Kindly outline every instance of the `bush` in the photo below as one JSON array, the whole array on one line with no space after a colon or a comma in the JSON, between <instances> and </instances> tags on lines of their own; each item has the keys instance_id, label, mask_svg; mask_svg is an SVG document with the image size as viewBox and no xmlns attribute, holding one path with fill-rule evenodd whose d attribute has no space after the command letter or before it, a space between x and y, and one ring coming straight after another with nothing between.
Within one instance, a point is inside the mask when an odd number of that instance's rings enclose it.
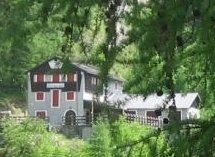
<instances>
[{"instance_id":1,"label":"bush","mask_svg":"<svg viewBox=\"0 0 215 157\"><path fill-rule=\"evenodd\" d=\"M149 151L149 147L147 145L143 145L143 142L140 142L132 146L133 142L134 141L138 141L145 137L150 135L153 130L150 127L138 124L139 123L130 123L126 122L122 117L119 121L115 122L112 126L112 145L114 145L115 149L114 148L113 156L120 157L127 157L129 153L131 157L139 156L140 154L143 156L150 156L148 155Z\"/></svg>"},{"instance_id":2,"label":"bush","mask_svg":"<svg viewBox=\"0 0 215 157\"><path fill-rule=\"evenodd\" d=\"M166 140L166 136L162 133L155 129L148 126L141 125L137 123L127 123L122 117L120 120L113 123L114 124L109 124L105 122L100 121L98 124L93 127L93 132L92 136L89 141L88 146L86 150L88 157L98 157L102 156L107 157L127 157L129 154L129 157L134 157L145 156L149 157L162 156L167 156L169 151L169 147Z\"/></svg>"},{"instance_id":3,"label":"bush","mask_svg":"<svg viewBox=\"0 0 215 157\"><path fill-rule=\"evenodd\" d=\"M111 145L111 139L109 129L109 124L100 120L96 125L94 125L92 129L93 129L92 135L89 141L88 148L85 150L89 153L86 154L90 157L111 157L111 148L112 150L110 143Z\"/></svg>"},{"instance_id":4,"label":"bush","mask_svg":"<svg viewBox=\"0 0 215 157\"><path fill-rule=\"evenodd\" d=\"M40 120L28 119L20 123L10 120L5 122L3 126L3 131L5 143L5 147L7 151L7 157L75 157L127 157L128 155L131 157L148 156L146 157L163 156L168 156L169 147L167 143L166 136L162 133L155 129L135 123L128 123L123 119L110 124L101 120L93 127L92 135L88 142L78 139L66 139L64 136L52 133L47 131L46 126L44 122Z\"/></svg>"},{"instance_id":5,"label":"bush","mask_svg":"<svg viewBox=\"0 0 215 157\"><path fill-rule=\"evenodd\" d=\"M66 157L69 153L69 149L58 145L55 134L52 133L47 131L45 123L41 120L35 119L28 119L20 123L18 123L12 120L9 120L5 122L3 132L5 141L5 145L7 152L7 157L54 157L59 154L62 157Z\"/></svg>"}]
</instances>

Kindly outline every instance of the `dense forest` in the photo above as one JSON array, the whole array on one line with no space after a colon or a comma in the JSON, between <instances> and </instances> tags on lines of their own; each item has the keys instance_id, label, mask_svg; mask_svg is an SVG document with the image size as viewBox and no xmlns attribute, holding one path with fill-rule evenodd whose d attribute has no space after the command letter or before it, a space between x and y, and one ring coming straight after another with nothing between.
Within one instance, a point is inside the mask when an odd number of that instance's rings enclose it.
<instances>
[{"instance_id":1,"label":"dense forest","mask_svg":"<svg viewBox=\"0 0 215 157\"><path fill-rule=\"evenodd\" d=\"M195 121L191 125L186 122L171 125L163 130L151 131L146 136L136 135L124 135L123 128L127 131L131 131L128 126L120 126L123 124L99 124L95 137L90 140L89 148L94 154L89 156L189 156L214 156L214 125L215 81L215 48L215 0L171 0L167 1L162 0L65 0L0 0L0 105L3 106L9 101L19 100L24 102L26 89L26 74L29 69L49 58L56 56L61 57L65 64L71 61L78 61L95 65L100 68L100 76L105 86L107 82L107 76L109 72L119 75L125 79L125 88L126 92L147 96L149 93L162 92L168 93L173 100L175 92L199 92L201 97L201 120ZM8 127L15 127L14 124L5 124L6 139L8 137L8 148L20 149L20 154L10 154L7 156L26 156L26 148L20 148L13 146L13 135L18 131L23 131L22 126L13 132L7 131ZM114 141L114 134L107 130L118 131L121 137L115 137L122 142ZM41 136L51 136L40 128ZM41 148L55 150L55 148L46 148L47 139L43 144ZM101 150L104 154L96 154L94 149ZM99 149L95 145L98 141L102 143ZM31 151L39 154L40 148L36 149ZM175 136L173 142L169 142L171 136ZM136 138L126 139L127 136L133 136ZM106 137L99 140L100 135Z\"/></svg>"}]
</instances>

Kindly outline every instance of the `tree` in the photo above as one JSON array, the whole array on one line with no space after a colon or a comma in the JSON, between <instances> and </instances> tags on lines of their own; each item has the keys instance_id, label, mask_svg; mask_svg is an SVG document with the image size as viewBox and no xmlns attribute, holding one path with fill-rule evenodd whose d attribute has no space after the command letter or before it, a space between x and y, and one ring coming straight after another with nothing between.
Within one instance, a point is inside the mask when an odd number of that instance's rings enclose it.
<instances>
[{"instance_id":1,"label":"tree","mask_svg":"<svg viewBox=\"0 0 215 157\"><path fill-rule=\"evenodd\" d=\"M38 16L41 5L40 3L36 1L26 2L22 0L20 1L14 0L10 1L2 0L0 6L1 12L0 16L1 18L0 35L1 33L0 42L1 42L0 49L0 56L1 60L0 65L0 87L2 93L7 92L21 92L25 90L26 84L26 72L42 58L50 56L53 52L48 51L47 45L42 45L38 41L38 36L40 36L40 40L43 40L45 35L50 37L51 36L57 40L58 38L53 29L47 27L43 29L42 22L40 21ZM49 45L52 45L52 51L57 51L55 44L53 42ZM44 30L49 31L49 33L38 34L38 32ZM43 52L37 51L41 45L43 48ZM46 37L46 42L51 39ZM44 54L44 52L48 52L50 54ZM37 47L34 46L36 41Z\"/></svg>"},{"instance_id":2,"label":"tree","mask_svg":"<svg viewBox=\"0 0 215 157\"><path fill-rule=\"evenodd\" d=\"M130 1L131 11L125 16L131 28L129 32L129 40L137 45L139 61L134 64L132 78L129 82L127 88L133 92L147 94L161 89L170 93L175 91L178 92L190 92L197 91L201 93L204 105L206 106L212 104L214 95L214 91L209 88L213 86L213 66L214 62L212 58L214 58L213 53L212 54L214 39L210 36L213 36L213 15L214 9L213 2L209 1L203 1L194 0L190 1L148 1L145 3L137 3L134 1Z\"/></svg>"},{"instance_id":3,"label":"tree","mask_svg":"<svg viewBox=\"0 0 215 157\"><path fill-rule=\"evenodd\" d=\"M123 68L128 65L131 69L132 73L128 75L128 81L126 88L129 92L147 95L149 93L161 90L170 93L170 99L174 99L174 92L191 92L196 91L201 93L203 106L206 111L207 118L214 116L214 109L213 105L215 101L214 80L214 50L215 34L214 24L215 2L210 0L203 1L199 0L177 0L173 1L157 0L140 1L134 0L90 0L73 1L69 0L62 1L58 0L32 0L34 1L14 0L10 1L2 0L1 5L0 22L4 24L0 26L1 37L0 56L3 61L0 62L0 80L2 85L17 85L22 88L24 81L24 71L39 60L55 54L50 51L54 51L64 59L69 59L72 53L78 51L82 52L88 57L90 62L97 64L101 70L101 77L104 84L107 84L107 77L108 73L115 63L123 63ZM119 43L117 43L118 36L117 25L119 21L128 28L126 32L127 38ZM38 56L38 52L46 50L46 44L39 46L40 39L53 44L49 49L48 54ZM129 51L130 55L121 57L124 51ZM210 126L207 137L211 136ZM56 42L49 42L51 38Z\"/></svg>"}]
</instances>

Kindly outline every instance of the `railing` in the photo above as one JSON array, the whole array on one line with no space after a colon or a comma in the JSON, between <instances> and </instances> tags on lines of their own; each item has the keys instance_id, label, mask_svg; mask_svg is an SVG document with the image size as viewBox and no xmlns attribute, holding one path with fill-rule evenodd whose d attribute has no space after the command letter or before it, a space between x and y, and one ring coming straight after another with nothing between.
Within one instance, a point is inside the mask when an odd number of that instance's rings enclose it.
<instances>
[{"instance_id":1,"label":"railing","mask_svg":"<svg viewBox=\"0 0 215 157\"><path fill-rule=\"evenodd\" d=\"M93 117L89 115L90 116L72 116L62 117L63 126L64 125L73 125L71 126L89 125L89 126L93 124L98 118L99 117L107 118L107 115L94 115ZM163 126L163 122L162 118L148 117L142 116L144 115L128 114L124 114L125 117L128 122L137 122L141 124L149 125L155 127L161 127Z\"/></svg>"},{"instance_id":2,"label":"railing","mask_svg":"<svg viewBox=\"0 0 215 157\"><path fill-rule=\"evenodd\" d=\"M89 125L89 126L93 124L95 122L96 122L99 117L106 118L107 118L107 115L96 114L92 116L91 115L83 116L73 116L75 115L67 116L63 116L62 119L63 125L79 125L77 126L84 125Z\"/></svg>"},{"instance_id":3,"label":"railing","mask_svg":"<svg viewBox=\"0 0 215 157\"><path fill-rule=\"evenodd\" d=\"M130 114L124 114L126 118L127 121L130 122L137 122L141 124L144 124L156 127L162 127L163 125L163 120L161 118L151 117L146 116L148 117L146 117L142 115Z\"/></svg>"},{"instance_id":4,"label":"railing","mask_svg":"<svg viewBox=\"0 0 215 157\"><path fill-rule=\"evenodd\" d=\"M91 120L90 117L82 116L64 116L63 115L62 120L63 125L89 125L91 124Z\"/></svg>"},{"instance_id":5,"label":"railing","mask_svg":"<svg viewBox=\"0 0 215 157\"><path fill-rule=\"evenodd\" d=\"M62 119L62 124L65 125L92 125L98 118L98 117L102 116L101 117L105 118L106 116L100 114L98 115L96 114L92 116L91 115L85 116L66 116L68 117L63 116ZM34 116L0 116L0 123L8 119L11 119L19 123L24 121L24 120L28 118L37 119L42 119L46 121L47 122L49 122L49 117L41 117L41 118Z\"/></svg>"}]
</instances>

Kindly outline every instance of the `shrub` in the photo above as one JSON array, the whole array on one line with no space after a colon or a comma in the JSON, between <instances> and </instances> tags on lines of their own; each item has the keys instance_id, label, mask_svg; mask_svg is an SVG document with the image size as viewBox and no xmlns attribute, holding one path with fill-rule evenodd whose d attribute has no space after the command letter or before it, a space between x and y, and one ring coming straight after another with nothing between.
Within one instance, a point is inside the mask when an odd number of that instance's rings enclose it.
<instances>
[{"instance_id":1,"label":"shrub","mask_svg":"<svg viewBox=\"0 0 215 157\"><path fill-rule=\"evenodd\" d=\"M20 123L18 123L12 120L9 120L5 122L3 132L5 141L5 145L7 152L7 156L10 157L53 157L59 154L62 157L66 157L69 153L69 149L64 147L61 147L56 139L56 135L52 133L47 131L45 123L41 120L35 119L26 119L26 120Z\"/></svg>"},{"instance_id":2,"label":"shrub","mask_svg":"<svg viewBox=\"0 0 215 157\"><path fill-rule=\"evenodd\" d=\"M92 129L93 129L92 135L89 141L88 148L86 150L89 157L111 157L111 148L112 150L110 143L111 145L111 139L109 129L109 124L100 120L96 125L94 125Z\"/></svg>"},{"instance_id":3,"label":"shrub","mask_svg":"<svg viewBox=\"0 0 215 157\"><path fill-rule=\"evenodd\" d=\"M115 148L112 154L112 156L121 157L127 157L128 155L131 157L148 156L146 157L165 156L168 152L169 148L167 144L165 135L155 128L150 127L148 126L133 122L134 123L129 123L125 121L122 117L119 121L115 122L112 126L111 132L112 136L112 144Z\"/></svg>"}]
</instances>

